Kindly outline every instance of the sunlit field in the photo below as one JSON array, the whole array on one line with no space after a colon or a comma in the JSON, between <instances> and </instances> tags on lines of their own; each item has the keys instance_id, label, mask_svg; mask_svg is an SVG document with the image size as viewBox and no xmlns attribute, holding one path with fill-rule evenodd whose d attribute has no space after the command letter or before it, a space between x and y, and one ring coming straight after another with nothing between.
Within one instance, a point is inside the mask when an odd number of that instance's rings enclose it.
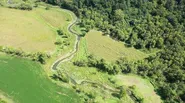
<instances>
[{"instance_id":1,"label":"sunlit field","mask_svg":"<svg viewBox=\"0 0 185 103\"><path fill-rule=\"evenodd\" d=\"M45 74L40 65L40 64L33 62L29 60L12 57L5 55L0 55L0 81L1 85L0 86L0 90L5 93L11 98L12 98L15 103L79 103L79 100L77 95L73 91L63 87L60 87L53 83L52 82Z\"/></svg>"}]
</instances>

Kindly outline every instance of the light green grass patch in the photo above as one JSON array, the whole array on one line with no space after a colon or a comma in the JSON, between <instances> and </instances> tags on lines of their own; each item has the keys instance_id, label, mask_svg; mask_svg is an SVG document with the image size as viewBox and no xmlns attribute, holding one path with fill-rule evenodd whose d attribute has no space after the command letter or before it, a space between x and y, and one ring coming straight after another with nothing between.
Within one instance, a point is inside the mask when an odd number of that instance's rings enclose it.
<instances>
[{"instance_id":1,"label":"light green grass patch","mask_svg":"<svg viewBox=\"0 0 185 103\"><path fill-rule=\"evenodd\" d=\"M58 38L56 30L60 27L64 32L69 34L70 35L68 31L67 32L67 27L71 21L72 19L69 12L67 12L59 8L52 8L49 10L45 10L45 8L43 7L36 8L31 11L25 11L12 9L0 7L0 35L1 36L0 41L0 45L3 46L8 46L16 48L20 48L24 50L24 51L33 52L39 51L44 52L53 52L56 48L55 44L56 38ZM71 40L75 40L73 36L70 36L69 40L72 44L72 41L70 41Z\"/></svg>"},{"instance_id":2,"label":"light green grass patch","mask_svg":"<svg viewBox=\"0 0 185 103\"><path fill-rule=\"evenodd\" d=\"M97 56L101 58L105 58L103 59L110 61L114 61L120 58L121 57L125 57L129 60L140 60L148 56L144 53L136 49L132 48L125 47L123 42L116 41L107 36L103 36L101 32L95 30L91 30L86 36L87 43L88 47L88 52L89 52L96 55Z\"/></svg>"},{"instance_id":3,"label":"light green grass patch","mask_svg":"<svg viewBox=\"0 0 185 103\"><path fill-rule=\"evenodd\" d=\"M41 66L37 63L29 60L12 57L11 57L4 55L0 55L0 90L2 91L8 95L13 99L15 103L78 103L80 102L77 95L73 91L63 87L60 87L50 81L50 80L45 74Z\"/></svg>"},{"instance_id":4,"label":"light green grass patch","mask_svg":"<svg viewBox=\"0 0 185 103\"><path fill-rule=\"evenodd\" d=\"M0 41L0 45L7 46L9 46L17 48L21 48L26 51L48 51L50 52L55 49L55 45L54 44L56 37L56 36L55 32L51 30L51 28L44 24L39 21L35 18L33 16L35 12L34 10L32 11L24 11L11 9L5 8L0 8L0 31L0 37L1 35Z\"/></svg>"},{"instance_id":5,"label":"light green grass patch","mask_svg":"<svg viewBox=\"0 0 185 103\"><path fill-rule=\"evenodd\" d=\"M39 8L35 9L37 15L38 15L46 22L50 25L58 29L59 28L65 27L67 23L68 24L71 20L72 22L72 19L69 13L67 13L60 8L55 8L57 7L53 8L52 7L48 10L42 10L45 8ZM67 29L66 27L65 29Z\"/></svg>"},{"instance_id":6,"label":"light green grass patch","mask_svg":"<svg viewBox=\"0 0 185 103\"><path fill-rule=\"evenodd\" d=\"M86 38L82 37L80 41L78 51L75 55L74 59L72 60L86 60L88 55L87 46Z\"/></svg>"},{"instance_id":7,"label":"light green grass patch","mask_svg":"<svg viewBox=\"0 0 185 103\"><path fill-rule=\"evenodd\" d=\"M138 94L139 95L144 98L144 103L160 103L162 102L159 96L154 92L154 88L148 80L147 82L147 80L135 75L116 75L115 78L116 84L119 85L131 86L135 85L136 87L136 91Z\"/></svg>"}]
</instances>

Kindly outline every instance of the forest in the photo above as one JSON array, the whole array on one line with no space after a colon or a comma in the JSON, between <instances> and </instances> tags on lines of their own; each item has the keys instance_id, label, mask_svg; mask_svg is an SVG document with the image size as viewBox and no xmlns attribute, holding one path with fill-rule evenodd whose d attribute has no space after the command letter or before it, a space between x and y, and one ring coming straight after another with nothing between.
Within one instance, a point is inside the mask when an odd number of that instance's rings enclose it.
<instances>
[{"instance_id":1,"label":"forest","mask_svg":"<svg viewBox=\"0 0 185 103\"><path fill-rule=\"evenodd\" d=\"M158 94L161 96L165 103L181 103L185 102L185 55L184 51L185 47L185 0L73 0L69 1L65 0L47 0L47 2L71 10L79 17L81 21L79 25L82 27L86 28L87 32L88 30L96 28L103 31L104 35L110 35L114 39L125 42L128 46L147 51L151 51L154 49L160 50L154 55L150 56L144 60L142 60L135 62L130 62L123 58L113 63L107 63L104 59L98 60L92 56L88 56L88 61L77 61L73 64L80 66L93 66L98 68L102 71L107 72L111 74L115 74L119 72L126 74L130 73L139 75L145 78L149 78L151 82L154 86Z\"/></svg>"}]
</instances>

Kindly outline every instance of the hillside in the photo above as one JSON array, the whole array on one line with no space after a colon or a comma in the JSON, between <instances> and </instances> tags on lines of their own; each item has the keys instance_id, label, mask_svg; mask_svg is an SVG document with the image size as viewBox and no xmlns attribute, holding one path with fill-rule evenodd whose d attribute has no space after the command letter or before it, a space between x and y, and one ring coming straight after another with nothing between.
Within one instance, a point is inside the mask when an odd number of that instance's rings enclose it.
<instances>
[{"instance_id":1,"label":"hillside","mask_svg":"<svg viewBox=\"0 0 185 103\"><path fill-rule=\"evenodd\" d=\"M24 103L30 103L34 102L45 103L58 103L62 102L67 103L132 103L184 103L185 101L185 48L185 0L0 0L0 74L0 102L6 102L10 101Z\"/></svg>"}]
</instances>

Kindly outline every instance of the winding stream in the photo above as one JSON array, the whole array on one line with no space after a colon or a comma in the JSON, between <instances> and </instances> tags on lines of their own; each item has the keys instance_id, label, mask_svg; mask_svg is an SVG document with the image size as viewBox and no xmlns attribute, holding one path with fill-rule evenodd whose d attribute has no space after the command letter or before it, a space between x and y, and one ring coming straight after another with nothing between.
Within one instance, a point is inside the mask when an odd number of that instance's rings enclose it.
<instances>
[{"instance_id":1,"label":"winding stream","mask_svg":"<svg viewBox=\"0 0 185 103\"><path fill-rule=\"evenodd\" d=\"M75 35L76 39L74 46L74 47L73 51L63 56L54 62L51 67L52 70L57 70L58 65L63 62L66 62L71 60L78 50L80 40L81 36L77 35L79 34L75 32L72 30L72 27L78 22L78 18L76 16L74 21L73 19L73 22L72 22L68 25L67 30L71 33Z\"/></svg>"},{"instance_id":2,"label":"winding stream","mask_svg":"<svg viewBox=\"0 0 185 103\"><path fill-rule=\"evenodd\" d=\"M73 51L70 52L60 58L53 63L51 67L52 70L56 71L58 66L62 63L65 62L70 61L77 52L79 47L79 43L81 38L81 36L79 36L79 34L73 31L72 27L78 22L78 18L76 16L75 19L68 25L67 30L71 33L75 35L76 39L74 46L74 47ZM63 71L67 76L70 80L72 84L77 85L92 84L96 85L111 92L114 92L119 93L120 90L115 88L110 87L110 86L95 82L88 80L82 80L79 82L78 82L70 76L67 72ZM127 94L131 97L134 102L138 101L137 100L137 96L136 98L131 91L127 90ZM69 14L73 17L71 13ZM68 10L65 11L69 12Z\"/></svg>"},{"instance_id":3,"label":"winding stream","mask_svg":"<svg viewBox=\"0 0 185 103\"><path fill-rule=\"evenodd\" d=\"M67 26L68 31L76 36L76 39L73 51L68 53L69 54L67 54L63 56L57 60L52 64L51 69L55 71L57 70L57 68L61 63L66 62L71 60L78 50L80 40L81 36L79 36L79 34L73 31L72 27L78 22L78 18L76 16L74 20L73 21L73 22L70 23L68 27ZM110 87L109 86L94 82L93 81L85 80L80 81L80 83L78 82L70 76L64 71L63 71L68 77L69 79L70 77L71 82L75 85L79 84L77 85L89 84L93 84L98 85L98 86L113 92L117 92L120 91L114 88ZM70 14L71 16L73 15L71 14ZM68 11L67 9L66 11Z\"/></svg>"}]
</instances>

